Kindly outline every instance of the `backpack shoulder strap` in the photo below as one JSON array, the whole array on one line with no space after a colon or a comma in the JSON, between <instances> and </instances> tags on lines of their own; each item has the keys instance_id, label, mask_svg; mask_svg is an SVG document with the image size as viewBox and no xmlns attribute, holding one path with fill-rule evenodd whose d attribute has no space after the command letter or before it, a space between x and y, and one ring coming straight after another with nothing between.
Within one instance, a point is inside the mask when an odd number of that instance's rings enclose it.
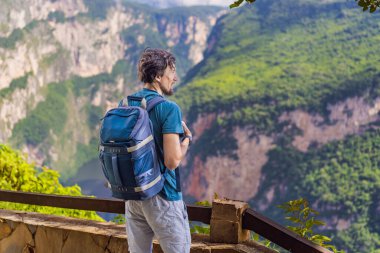
<instances>
[{"instance_id":1,"label":"backpack shoulder strap","mask_svg":"<svg viewBox=\"0 0 380 253\"><path fill-rule=\"evenodd\" d=\"M125 107L130 105L129 101L135 101L139 102L141 107L145 109L146 109L146 104L147 104L145 99L144 97L132 96L128 96L128 97L123 99L119 104L119 108L121 106Z\"/></svg>"},{"instance_id":2,"label":"backpack shoulder strap","mask_svg":"<svg viewBox=\"0 0 380 253\"><path fill-rule=\"evenodd\" d=\"M147 106L146 110L149 112L157 105L167 100L161 96L155 96L154 98L150 100L147 104Z\"/></svg>"},{"instance_id":3,"label":"backpack shoulder strap","mask_svg":"<svg viewBox=\"0 0 380 253\"><path fill-rule=\"evenodd\" d=\"M152 99L148 102L147 103L144 97L130 96L129 96L120 101L118 107L124 107L129 105L129 100L140 102L140 106L145 109L149 112L157 105L167 100L161 96L157 96Z\"/></svg>"},{"instance_id":4,"label":"backpack shoulder strap","mask_svg":"<svg viewBox=\"0 0 380 253\"><path fill-rule=\"evenodd\" d=\"M161 103L166 101L166 99L164 97L160 96L156 96L147 103L147 108L145 109L149 112L157 105ZM177 168L175 169L176 185L176 190L177 192L181 192L181 184L180 179L179 168ZM165 178L167 171L163 174Z\"/></svg>"}]
</instances>

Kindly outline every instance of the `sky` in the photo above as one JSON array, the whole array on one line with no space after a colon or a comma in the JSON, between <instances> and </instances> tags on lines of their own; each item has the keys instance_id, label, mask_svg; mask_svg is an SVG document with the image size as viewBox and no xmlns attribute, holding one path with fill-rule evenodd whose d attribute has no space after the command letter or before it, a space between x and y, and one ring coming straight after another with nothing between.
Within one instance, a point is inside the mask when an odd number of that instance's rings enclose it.
<instances>
[{"instance_id":1,"label":"sky","mask_svg":"<svg viewBox=\"0 0 380 253\"><path fill-rule=\"evenodd\" d=\"M229 5L230 4L234 2L234 0L133 0L131 1L142 3L149 4L154 6L163 8L177 6L183 6L202 5L216 5L228 7Z\"/></svg>"}]
</instances>

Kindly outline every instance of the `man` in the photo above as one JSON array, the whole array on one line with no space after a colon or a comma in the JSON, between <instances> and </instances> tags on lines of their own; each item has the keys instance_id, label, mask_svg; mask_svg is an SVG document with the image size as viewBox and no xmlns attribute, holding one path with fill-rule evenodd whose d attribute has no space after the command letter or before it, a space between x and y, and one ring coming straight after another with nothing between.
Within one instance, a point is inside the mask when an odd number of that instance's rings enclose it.
<instances>
[{"instance_id":1,"label":"man","mask_svg":"<svg viewBox=\"0 0 380 253\"><path fill-rule=\"evenodd\" d=\"M162 249L166 253L186 253L190 251L190 247L191 241L187 211L180 192L179 181L175 173L181 161L185 156L192 138L192 134L186 125L182 120L181 111L178 105L173 102L167 100L155 106L149 114L153 127L154 139L162 173L164 173L165 181L162 191L157 195L150 199L141 201L137 200L130 200L126 201L126 209L127 231L129 249L131 253L145 253L152 252L152 240L154 236L158 239ZM146 49L141 56L138 65L138 74L139 78L144 84L144 88L132 96L144 97L148 101L157 96L169 96L173 94L173 85L177 80L174 55L164 50L158 49ZM180 142L180 135L185 137Z\"/></svg>"}]
</instances>

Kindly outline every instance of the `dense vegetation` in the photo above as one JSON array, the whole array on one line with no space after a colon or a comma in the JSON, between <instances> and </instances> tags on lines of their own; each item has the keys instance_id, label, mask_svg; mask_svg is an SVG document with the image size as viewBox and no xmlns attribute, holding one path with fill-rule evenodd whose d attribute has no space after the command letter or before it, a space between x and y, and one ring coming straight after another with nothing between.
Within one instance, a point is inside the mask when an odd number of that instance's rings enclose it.
<instances>
[{"instance_id":1,"label":"dense vegetation","mask_svg":"<svg viewBox=\"0 0 380 253\"><path fill-rule=\"evenodd\" d=\"M66 21L65 14L61 11L57 11L49 13L48 18L46 18L50 21L53 21L57 23L64 23Z\"/></svg>"},{"instance_id":2,"label":"dense vegetation","mask_svg":"<svg viewBox=\"0 0 380 253\"><path fill-rule=\"evenodd\" d=\"M49 169L45 167L38 169L34 165L27 162L25 156L5 145L0 144L0 189L5 190L10 190L41 193L63 195L78 196L82 196L81 189L77 185L63 187L59 181L59 174L57 171ZM97 220L101 221L104 220L93 211L84 211L59 208L36 206L23 204L0 202L0 209L5 209L20 210L67 216L81 218Z\"/></svg>"},{"instance_id":3,"label":"dense vegetation","mask_svg":"<svg viewBox=\"0 0 380 253\"><path fill-rule=\"evenodd\" d=\"M276 210L275 205L298 196L304 196L314 204L331 226L338 225L330 219L337 216L343 223L348 223L348 228L342 230L337 233L330 231L336 238L335 242L341 248L345 248L349 252L373 252L380 247L380 228L376 222L380 205L378 195L380 191L380 130L371 130L360 136L352 136L342 141L332 142L321 147L311 148L306 154L291 147L290 142L279 146L269 152L269 162L263 167L263 173L267 179L262 184L256 198L253 202L259 203L265 201L263 197L270 187L274 187L277 198L271 204L270 211L275 218L280 219L280 213ZM285 184L287 188L286 193L281 189Z\"/></svg>"},{"instance_id":4,"label":"dense vegetation","mask_svg":"<svg viewBox=\"0 0 380 253\"><path fill-rule=\"evenodd\" d=\"M14 49L16 45L17 42L22 41L25 37L25 33L32 30L38 23L39 22L35 20L31 22L26 26L22 29L18 28L14 29L10 35L6 37L0 37L0 48L9 49Z\"/></svg>"},{"instance_id":5,"label":"dense vegetation","mask_svg":"<svg viewBox=\"0 0 380 253\"><path fill-rule=\"evenodd\" d=\"M105 19L107 15L109 8L115 5L115 2L114 1L94 0L84 0L84 4L85 2L87 9L88 7L88 13L84 14L94 19Z\"/></svg>"},{"instance_id":6,"label":"dense vegetation","mask_svg":"<svg viewBox=\"0 0 380 253\"><path fill-rule=\"evenodd\" d=\"M14 29L11 34L7 37L0 37L0 47L8 49L12 49L14 48L16 43L21 40L23 39L23 33L21 29Z\"/></svg>"},{"instance_id":7,"label":"dense vegetation","mask_svg":"<svg viewBox=\"0 0 380 253\"><path fill-rule=\"evenodd\" d=\"M12 93L17 89L22 89L26 88L29 75L31 75L31 72L30 72L19 78L12 80L10 84L7 88L0 90L0 99L1 99L7 96Z\"/></svg>"},{"instance_id":8,"label":"dense vegetation","mask_svg":"<svg viewBox=\"0 0 380 253\"><path fill-rule=\"evenodd\" d=\"M202 134L191 150L191 156L198 155L204 160L213 155L228 155L237 160L236 152L237 142L231 134L236 125L252 129L254 135L265 134L275 137L276 147L268 153L270 159L263 169L262 180L258 194L250 203L257 208L267 205L266 194L275 187L274 199L264 213L282 223L281 215L275 205L302 197L310 200L328 224L326 231L333 239L338 248L353 252L377 252L380 248L380 235L378 214L380 209L379 193L380 177L380 131L370 129L362 135L348 137L345 141L333 142L323 146L313 145L306 153L296 150L291 144L294 137L303 133L294 127L286 131L287 122L280 123L278 119L283 112L299 109L323 116L326 124L330 124L328 106L354 96L364 96L370 104L379 94L379 56L377 47L380 37L379 17L363 13L352 4L335 2L305 1L280 1L264 0L239 9L219 20L209 40L213 47L206 51L206 59L189 72L185 84L177 91L176 100L186 112L188 119L193 123L201 113L217 113L217 119L210 128ZM377 129L375 125L366 127Z\"/></svg>"},{"instance_id":9,"label":"dense vegetation","mask_svg":"<svg viewBox=\"0 0 380 253\"><path fill-rule=\"evenodd\" d=\"M207 134L203 135L204 140L199 143L199 147L205 147L204 143L225 141L228 145L214 144L220 150L211 150L212 153L229 154L233 156L234 142L229 134L235 125L246 126L257 132L268 134L281 131L284 125L278 123L278 118L283 112L295 109L302 109L312 113L319 113L328 118L327 106L350 97L370 93L373 98L379 94L378 59L374 51L379 41L379 32L378 17L373 16L369 18L358 10L341 3L329 3L322 4L313 2L291 1L276 2L267 0L256 3L254 8L245 7L220 19L209 39L215 45L207 51L205 60L190 71L185 79L186 85L178 90L176 99L185 111L189 120L193 122L200 113L218 113L218 119ZM202 157L204 152L200 151Z\"/></svg>"},{"instance_id":10,"label":"dense vegetation","mask_svg":"<svg viewBox=\"0 0 380 253\"><path fill-rule=\"evenodd\" d=\"M187 80L189 84L179 90L177 98L182 107L192 116L205 112L223 112L227 114L219 119L225 124L242 124L253 125L258 131L267 132L275 130L278 116L283 112L297 108L324 113L328 103L334 103L349 96L362 94L370 89L376 93L378 83L375 74L379 71L378 58L374 51L379 41L379 26L377 17L368 18L357 10L353 10L344 5L330 4L320 5L283 1L275 5L282 13L259 8L259 4L252 8L239 9L239 12L221 19L210 39L217 41L209 54L208 58L189 73Z\"/></svg>"}]
</instances>

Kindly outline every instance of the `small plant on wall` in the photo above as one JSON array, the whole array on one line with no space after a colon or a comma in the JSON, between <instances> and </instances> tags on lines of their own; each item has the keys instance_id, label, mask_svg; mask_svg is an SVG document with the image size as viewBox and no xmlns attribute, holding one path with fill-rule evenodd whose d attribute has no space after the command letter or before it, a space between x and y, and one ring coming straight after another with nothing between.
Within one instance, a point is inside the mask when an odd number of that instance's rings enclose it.
<instances>
[{"instance_id":1,"label":"small plant on wall","mask_svg":"<svg viewBox=\"0 0 380 253\"><path fill-rule=\"evenodd\" d=\"M285 219L289 220L293 225L286 227L291 230L297 234L313 242L318 245L331 250L335 253L344 253L344 251L337 250L335 246L328 244L331 240L331 238L314 232L314 228L320 226L327 225L322 221L321 221L316 218L319 214L317 211L310 207L309 202L303 198L298 199L290 201L278 206L280 208L284 210L286 215Z\"/></svg>"},{"instance_id":2,"label":"small plant on wall","mask_svg":"<svg viewBox=\"0 0 380 253\"><path fill-rule=\"evenodd\" d=\"M283 204L278 206L280 209L284 210L284 215L286 220L290 221L292 225L287 226L288 229L301 236L315 243L316 244L333 251L335 253L346 253L342 250L337 250L336 247L327 243L331 242L331 238L320 234L318 234L314 231L315 227L327 225L323 221L316 219L319 213L309 205L309 203L305 198L300 198L300 199L288 201ZM283 250L278 246L274 244L270 241L261 237L261 236L256 233L252 232L251 239L260 243L278 252L283 252ZM202 234L210 234L210 225L200 225L191 223L191 233ZM196 202L195 204L199 206L204 206L211 207L212 205L208 200ZM214 193L214 199L219 199L218 194Z\"/></svg>"}]
</instances>

